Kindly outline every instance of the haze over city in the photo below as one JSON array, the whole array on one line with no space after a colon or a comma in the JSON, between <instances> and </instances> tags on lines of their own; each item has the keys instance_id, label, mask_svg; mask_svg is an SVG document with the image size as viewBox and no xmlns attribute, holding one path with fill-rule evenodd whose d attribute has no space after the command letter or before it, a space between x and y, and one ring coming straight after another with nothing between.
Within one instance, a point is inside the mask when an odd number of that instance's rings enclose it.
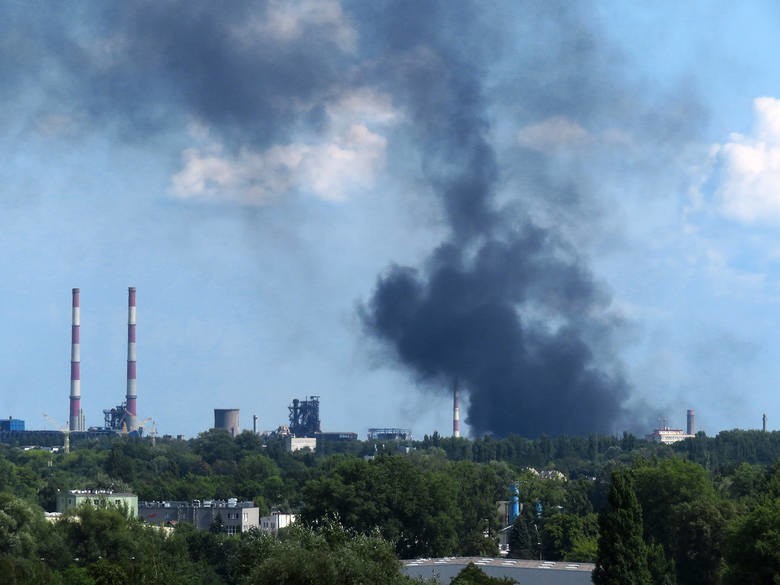
<instances>
[{"instance_id":1,"label":"haze over city","mask_svg":"<svg viewBox=\"0 0 780 585\"><path fill-rule=\"evenodd\" d=\"M133 2L78 2L61 12L42 2L5 2L0 30L1 133L0 240L2 251L0 370L4 377L0 416L24 419L28 428L53 428L43 412L65 421L68 415L72 287L81 290L81 402L87 426L101 426L104 412L125 398L127 286L137 287L138 416L155 418L160 433L194 435L212 426L214 408L240 408L245 429L257 413L261 430L284 424L291 399L319 395L323 430L358 432L377 426L410 427L415 435L451 432L451 388L461 384L463 434L648 433L661 417L682 429L686 408L696 409L697 430L759 428L765 412L772 430L780 419L780 344L775 324L780 318L780 74L771 59L780 48L775 32L779 9L772 3L662 3L646 8L619 2L338 2Z\"/></svg>"}]
</instances>

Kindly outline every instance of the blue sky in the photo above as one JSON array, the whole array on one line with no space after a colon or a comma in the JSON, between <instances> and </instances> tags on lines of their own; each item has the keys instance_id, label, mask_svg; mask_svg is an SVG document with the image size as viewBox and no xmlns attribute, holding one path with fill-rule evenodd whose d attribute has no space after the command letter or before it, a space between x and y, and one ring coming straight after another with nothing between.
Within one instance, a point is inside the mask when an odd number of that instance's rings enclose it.
<instances>
[{"instance_id":1,"label":"blue sky","mask_svg":"<svg viewBox=\"0 0 780 585\"><path fill-rule=\"evenodd\" d=\"M324 430L365 432L369 426L409 426L416 435L451 432L450 377L465 378L464 412L476 432L554 433L589 427L530 427L539 410L593 413L593 430L649 432L659 416L682 428L687 407L697 410L697 427L712 435L723 429L758 427L765 412L773 429L780 418L777 319L780 315L780 74L774 64L778 10L773 3L661 3L641 10L624 2L451 4L318 2L150 3L78 2L67 15L42 2L6 2L0 32L1 109L0 230L4 335L0 336L1 415L25 419L29 428L52 428L43 411L65 422L69 403L70 288L81 288L82 402L88 427L102 424L102 412L125 399L127 286L138 289L138 415L155 418L160 432L193 436L213 424L213 408L239 408L246 429L256 412L263 430L284 424L291 399L320 394ZM543 371L544 401L509 376L491 400L494 373L483 358L464 368L443 348L435 363L425 361L371 316L392 266L409 267L430 301L441 246L455 248L465 275L487 242L513 243L532 226L550 236L535 262L549 267L517 297L503 298L527 334L548 349L554 340L575 339L588 349L581 375L608 382L593 390L605 403L574 392L558 399L554 365ZM443 185L479 176L484 182L473 197L488 219L468 223L471 191L456 201ZM462 355L492 347L491 327L479 325L481 339ZM559 300L555 282L573 285ZM495 421L504 404L512 420Z\"/></svg>"}]
</instances>

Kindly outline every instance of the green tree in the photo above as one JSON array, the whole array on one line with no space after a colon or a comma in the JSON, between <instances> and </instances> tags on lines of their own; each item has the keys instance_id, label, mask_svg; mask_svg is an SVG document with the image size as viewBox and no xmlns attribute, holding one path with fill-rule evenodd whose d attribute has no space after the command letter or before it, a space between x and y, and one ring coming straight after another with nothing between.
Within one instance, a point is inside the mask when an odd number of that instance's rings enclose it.
<instances>
[{"instance_id":1,"label":"green tree","mask_svg":"<svg viewBox=\"0 0 780 585\"><path fill-rule=\"evenodd\" d=\"M508 577L491 577L487 575L478 567L474 563L470 563L462 569L454 579L449 583L452 585L513 585L515 580Z\"/></svg>"},{"instance_id":2,"label":"green tree","mask_svg":"<svg viewBox=\"0 0 780 585\"><path fill-rule=\"evenodd\" d=\"M592 579L596 585L651 585L651 578L647 563L647 552L643 537L642 512L634 490L633 478L630 470L622 468L613 472L608 500L608 508L599 515L600 536L598 542L598 555Z\"/></svg>"},{"instance_id":3,"label":"green tree","mask_svg":"<svg viewBox=\"0 0 780 585\"><path fill-rule=\"evenodd\" d=\"M726 523L723 504L718 497L707 471L699 464L675 457L662 460L638 463L634 469L637 496L642 507L644 522L644 534L647 541L654 541L662 546L667 557L674 560L678 581L687 585L715 585L720 582L723 539Z\"/></svg>"},{"instance_id":4,"label":"green tree","mask_svg":"<svg viewBox=\"0 0 780 585\"><path fill-rule=\"evenodd\" d=\"M677 581L675 568L673 560L668 559L661 545L657 543L651 543L648 547L648 567L650 572L653 585L676 585Z\"/></svg>"},{"instance_id":5,"label":"green tree","mask_svg":"<svg viewBox=\"0 0 780 585\"><path fill-rule=\"evenodd\" d=\"M542 535L544 545L545 557L551 560L566 560L586 562L591 562L595 560L597 550L598 530L598 518L597 514L578 515L562 513L552 516L544 521Z\"/></svg>"},{"instance_id":6,"label":"green tree","mask_svg":"<svg viewBox=\"0 0 780 585\"><path fill-rule=\"evenodd\" d=\"M244 544L258 549L255 554L245 551L238 555L254 559L248 574L238 580L241 585L357 585L362 584L383 585L412 585L417 582L403 575L400 564L395 556L392 545L377 535L361 535L349 532L333 521L325 521L318 526L311 528L296 524L278 540L268 537L252 538Z\"/></svg>"},{"instance_id":7,"label":"green tree","mask_svg":"<svg viewBox=\"0 0 780 585\"><path fill-rule=\"evenodd\" d=\"M511 526L508 540L509 550L508 556L511 558L522 559L532 559L536 557L534 550L536 541L536 536L532 539L527 520L523 514L519 514Z\"/></svg>"},{"instance_id":8,"label":"green tree","mask_svg":"<svg viewBox=\"0 0 780 585\"><path fill-rule=\"evenodd\" d=\"M780 497L762 503L744 517L734 522L728 532L726 554L729 582L735 585L777 585L780 581Z\"/></svg>"}]
</instances>

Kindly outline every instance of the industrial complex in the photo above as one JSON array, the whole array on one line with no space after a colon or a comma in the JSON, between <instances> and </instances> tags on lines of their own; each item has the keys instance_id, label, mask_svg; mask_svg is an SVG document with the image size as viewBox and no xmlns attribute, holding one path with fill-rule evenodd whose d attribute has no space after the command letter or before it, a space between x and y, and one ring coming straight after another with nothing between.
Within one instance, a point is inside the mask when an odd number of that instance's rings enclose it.
<instances>
[{"instance_id":1,"label":"industrial complex","mask_svg":"<svg viewBox=\"0 0 780 585\"><path fill-rule=\"evenodd\" d=\"M58 417L43 415L56 426L56 430L27 430L23 419L11 417L0 420L0 442L23 445L62 446L67 451L71 443L83 440L123 435L138 436L147 433L154 439L157 433L156 422L152 417L141 418L138 413L137 381L136 324L137 312L135 287L128 287L127 316L127 348L126 391L123 401L103 410L104 418L100 426L87 426L82 408L80 332L81 301L79 288L72 288L69 414L64 424ZM288 408L288 422L270 431L259 431L257 427L258 415L252 414L252 432L259 435L272 435L284 438L291 451L307 448L314 450L318 441L352 441L359 437L354 431L323 431L320 416L320 395L293 399ZM688 410L686 430L669 427L664 421L647 436L648 440L669 444L695 436L693 410ZM242 432L238 408L214 408L214 423L212 428L226 430L233 438ZM412 441L412 429L392 427L373 427L368 429L367 439L381 441ZM454 379L451 386L452 396L452 437L460 437L460 384L458 379ZM762 425L766 431L766 414Z\"/></svg>"}]
</instances>

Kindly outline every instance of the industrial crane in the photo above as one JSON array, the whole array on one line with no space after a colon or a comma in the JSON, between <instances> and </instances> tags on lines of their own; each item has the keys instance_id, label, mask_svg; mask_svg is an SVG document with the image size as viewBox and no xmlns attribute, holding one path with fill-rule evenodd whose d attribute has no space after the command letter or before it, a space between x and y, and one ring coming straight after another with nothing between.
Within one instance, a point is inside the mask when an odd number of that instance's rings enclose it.
<instances>
[{"instance_id":1,"label":"industrial crane","mask_svg":"<svg viewBox=\"0 0 780 585\"><path fill-rule=\"evenodd\" d=\"M153 420L150 416L148 418L136 423L132 430L133 431L138 431L140 435L140 433L146 423L150 422Z\"/></svg>"},{"instance_id":2,"label":"industrial crane","mask_svg":"<svg viewBox=\"0 0 780 585\"><path fill-rule=\"evenodd\" d=\"M64 434L64 442L63 449L66 454L70 452L70 427L68 423L64 425L47 414L43 413L44 417L57 426L59 426L59 430Z\"/></svg>"}]
</instances>

